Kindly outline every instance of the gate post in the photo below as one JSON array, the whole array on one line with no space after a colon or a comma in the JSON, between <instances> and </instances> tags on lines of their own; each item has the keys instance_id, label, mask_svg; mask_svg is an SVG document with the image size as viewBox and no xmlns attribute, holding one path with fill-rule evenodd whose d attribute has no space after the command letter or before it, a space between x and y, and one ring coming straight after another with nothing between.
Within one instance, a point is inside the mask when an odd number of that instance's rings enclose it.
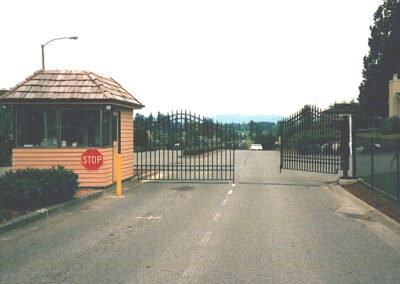
<instances>
[{"instance_id":1,"label":"gate post","mask_svg":"<svg viewBox=\"0 0 400 284\"><path fill-rule=\"evenodd\" d=\"M351 136L350 139L350 148L352 160L352 178L355 179L357 178L357 169L356 165L357 159L356 160L357 153L357 149L356 151L357 146L357 142L356 123L356 118L351 115L349 115L349 122L350 132L349 132Z\"/></svg>"},{"instance_id":2,"label":"gate post","mask_svg":"<svg viewBox=\"0 0 400 284\"><path fill-rule=\"evenodd\" d=\"M341 143L340 147L341 151L341 162L343 173L342 179L347 179L349 178L348 173L349 167L350 145L349 125L349 121L347 116L342 117L341 125Z\"/></svg>"}]
</instances>

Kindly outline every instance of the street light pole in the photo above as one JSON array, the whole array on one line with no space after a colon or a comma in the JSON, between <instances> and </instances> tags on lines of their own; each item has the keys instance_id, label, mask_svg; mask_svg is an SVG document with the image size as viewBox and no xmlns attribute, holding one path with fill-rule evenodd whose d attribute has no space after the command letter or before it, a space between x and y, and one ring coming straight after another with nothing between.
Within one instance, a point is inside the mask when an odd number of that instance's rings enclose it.
<instances>
[{"instance_id":1,"label":"street light pole","mask_svg":"<svg viewBox=\"0 0 400 284\"><path fill-rule=\"evenodd\" d=\"M53 41L64 39L71 39L76 40L79 38L75 36L73 37L68 37L56 38L49 41L44 44L41 45L42 57L42 70L45 70L44 52L44 47L48 44Z\"/></svg>"}]
</instances>

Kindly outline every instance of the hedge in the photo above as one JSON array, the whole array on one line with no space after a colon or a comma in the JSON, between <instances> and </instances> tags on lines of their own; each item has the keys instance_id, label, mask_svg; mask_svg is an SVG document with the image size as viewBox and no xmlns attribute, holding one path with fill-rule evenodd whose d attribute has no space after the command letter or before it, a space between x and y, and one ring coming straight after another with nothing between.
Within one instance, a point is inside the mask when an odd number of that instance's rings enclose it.
<instances>
[{"instance_id":1,"label":"hedge","mask_svg":"<svg viewBox=\"0 0 400 284\"><path fill-rule=\"evenodd\" d=\"M69 200L72 198L78 188L78 175L71 170L67 170L61 166L48 169L34 169L30 168L23 170L18 170L14 172L10 171L6 172L0 179L0 208L22 211L30 210L44 207Z\"/></svg>"}]
</instances>

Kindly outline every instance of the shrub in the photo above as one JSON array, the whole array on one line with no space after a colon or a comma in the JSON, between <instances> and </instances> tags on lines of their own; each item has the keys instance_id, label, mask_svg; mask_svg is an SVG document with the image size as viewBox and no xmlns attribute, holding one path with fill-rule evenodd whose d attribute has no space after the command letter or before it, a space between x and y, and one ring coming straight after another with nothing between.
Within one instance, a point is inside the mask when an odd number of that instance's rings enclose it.
<instances>
[{"instance_id":1,"label":"shrub","mask_svg":"<svg viewBox=\"0 0 400 284\"><path fill-rule=\"evenodd\" d=\"M391 117L386 119L383 125L382 132L384 134L389 134L400 133L400 120L398 117L394 116Z\"/></svg>"},{"instance_id":2,"label":"shrub","mask_svg":"<svg viewBox=\"0 0 400 284\"><path fill-rule=\"evenodd\" d=\"M30 168L23 170L17 170L16 172L8 171L0 179L0 207L15 210L23 211L48 206L57 203L66 201L72 198L78 188L78 175L71 170L67 170L61 166L60 166L49 169L34 169Z\"/></svg>"}]
</instances>

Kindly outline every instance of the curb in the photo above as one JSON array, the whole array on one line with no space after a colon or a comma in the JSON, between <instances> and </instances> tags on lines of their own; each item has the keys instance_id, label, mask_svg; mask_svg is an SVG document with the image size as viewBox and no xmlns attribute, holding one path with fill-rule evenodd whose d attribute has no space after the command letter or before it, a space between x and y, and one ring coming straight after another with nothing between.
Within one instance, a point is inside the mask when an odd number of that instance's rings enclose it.
<instances>
[{"instance_id":1,"label":"curb","mask_svg":"<svg viewBox=\"0 0 400 284\"><path fill-rule=\"evenodd\" d=\"M341 186L336 184L326 184L322 186L332 191L340 196L344 197L348 199L364 210L365 210L364 214L369 214L373 213L377 220L375 221L381 221L383 224L394 232L398 231L400 235L400 224L396 221L391 218L372 206L357 197L346 190Z\"/></svg>"},{"instance_id":2,"label":"curb","mask_svg":"<svg viewBox=\"0 0 400 284\"><path fill-rule=\"evenodd\" d=\"M115 184L105 189L96 191L60 204L53 205L45 208L39 209L35 211L13 218L1 224L0 225L0 234L25 226L34 222L38 220L50 217L63 210L68 209L92 200L97 199L106 195L113 193L116 189ZM123 187L123 192L131 190L133 186L139 183L138 177L134 177L122 183Z\"/></svg>"}]
</instances>

